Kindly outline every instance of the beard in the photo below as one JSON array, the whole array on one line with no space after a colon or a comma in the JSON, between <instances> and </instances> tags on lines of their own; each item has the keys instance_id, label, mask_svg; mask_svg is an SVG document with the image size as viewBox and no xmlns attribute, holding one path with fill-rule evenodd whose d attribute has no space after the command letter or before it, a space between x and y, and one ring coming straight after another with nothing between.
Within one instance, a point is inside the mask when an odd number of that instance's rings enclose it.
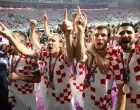
<instances>
[{"instance_id":1,"label":"beard","mask_svg":"<svg viewBox=\"0 0 140 110\"><path fill-rule=\"evenodd\" d=\"M123 50L131 50L133 44L135 44L135 42L128 39L127 39L123 41L119 41L119 45L121 46ZM129 45L130 46L125 46L125 45Z\"/></svg>"}]
</instances>

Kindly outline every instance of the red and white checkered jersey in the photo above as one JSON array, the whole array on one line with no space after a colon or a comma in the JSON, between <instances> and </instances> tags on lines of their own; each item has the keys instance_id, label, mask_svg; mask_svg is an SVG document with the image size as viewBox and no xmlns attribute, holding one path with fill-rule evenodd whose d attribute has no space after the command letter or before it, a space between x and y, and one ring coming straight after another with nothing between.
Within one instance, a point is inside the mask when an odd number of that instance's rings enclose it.
<instances>
[{"instance_id":1,"label":"red and white checkered jersey","mask_svg":"<svg viewBox=\"0 0 140 110\"><path fill-rule=\"evenodd\" d=\"M46 66L47 63L43 61L39 60L38 61L39 69L41 74L41 78L40 87L43 87L43 89L46 88L47 90L48 86L48 76L46 75L48 71L48 69L49 67L48 66L47 64ZM46 67L48 67L47 69Z\"/></svg>"},{"instance_id":2,"label":"red and white checkered jersey","mask_svg":"<svg viewBox=\"0 0 140 110\"><path fill-rule=\"evenodd\" d=\"M6 56L8 56L14 53L14 49L15 49L12 45L7 42L8 43L2 42L0 42L1 47L2 45L2 50L0 50L8 55Z\"/></svg>"},{"instance_id":3,"label":"red and white checkered jersey","mask_svg":"<svg viewBox=\"0 0 140 110\"><path fill-rule=\"evenodd\" d=\"M42 44L41 46L41 50L39 51L47 51L47 44Z\"/></svg>"},{"instance_id":4,"label":"red and white checkered jersey","mask_svg":"<svg viewBox=\"0 0 140 110\"><path fill-rule=\"evenodd\" d=\"M135 50L131 59L130 64L129 62L130 74L130 82L128 82L128 84L131 88L130 94L127 94L127 97L126 110L139 110L140 108L140 44L139 44L135 46ZM120 58L120 50L119 48L118 55ZM126 57L129 57L130 53L127 53ZM120 79L124 77L122 77L117 79L121 81L122 80L124 79Z\"/></svg>"},{"instance_id":5,"label":"red and white checkered jersey","mask_svg":"<svg viewBox=\"0 0 140 110\"><path fill-rule=\"evenodd\" d=\"M16 72L21 75L28 76L32 76L31 72L38 70L38 68L37 61L28 57L22 55L22 56L16 68L15 72ZM9 83L9 87L7 87L11 90L15 91L19 91L23 94L29 93L33 92L34 86L34 84L33 83L29 83L24 81L19 80L15 80ZM12 53L10 53L14 50L12 50L12 46L8 44L4 44L3 48L4 47L2 50L4 50L4 52L6 52L9 58L9 71L11 68L12 57L14 56L14 60L19 58L20 56L15 55Z\"/></svg>"},{"instance_id":6,"label":"red and white checkered jersey","mask_svg":"<svg viewBox=\"0 0 140 110\"><path fill-rule=\"evenodd\" d=\"M51 99L51 100L60 104L70 103L69 102L71 101L72 95L70 84L70 80L71 68L72 67L71 64L68 64L65 59L65 54L62 54L56 61L56 66L55 64L54 70L53 79L55 87L55 90L50 89L52 88L47 88L49 89L48 94L49 99ZM38 52L39 59L38 57L38 59L44 61L45 63L45 73L44 73L46 80L46 84L48 87L49 75L49 63L50 59L49 54L47 51L42 51ZM55 57L52 62L54 63ZM52 65L54 65L53 63Z\"/></svg>"},{"instance_id":7,"label":"red and white checkered jersey","mask_svg":"<svg viewBox=\"0 0 140 110\"><path fill-rule=\"evenodd\" d=\"M38 60L38 64L40 72L41 78L40 87L43 87L43 89L46 88L48 88L48 84L46 83L47 81L47 76L44 75L45 63L44 61ZM33 47L33 45L29 40L27 43L26 41L26 46L32 50L36 48ZM47 50L47 48L46 44L41 44L41 50L39 51L43 51Z\"/></svg>"},{"instance_id":8,"label":"red and white checkered jersey","mask_svg":"<svg viewBox=\"0 0 140 110\"><path fill-rule=\"evenodd\" d=\"M88 107L89 107L89 106L94 108L94 107L98 108L97 107L101 110L109 110L107 109L111 108L112 104L111 89L112 91L113 82L115 77L114 76L114 71L113 73L114 69L115 69L118 75L119 75L123 68L123 66L121 65L121 61L119 60L115 54L116 53L112 53L113 51L113 47L108 47L107 50L107 55L106 53L105 58L109 65L109 69L108 67L109 72L106 74L102 74L99 70L97 66L95 74L92 75L89 80L90 84L90 86L88 88L84 87L83 97L83 101L87 103L88 101L88 105L83 105L85 106L84 108L86 109L85 107ZM92 69L90 64L93 56L89 53L88 56L88 63L86 71L86 77L88 73L89 73L88 68L90 68L92 72L93 69ZM114 67L117 65L118 65L118 68ZM93 67L95 67L94 63L93 65ZM92 61L94 62L94 60ZM118 64L119 62L120 64ZM87 109L88 110L88 108Z\"/></svg>"},{"instance_id":9,"label":"red and white checkered jersey","mask_svg":"<svg viewBox=\"0 0 140 110\"><path fill-rule=\"evenodd\" d=\"M73 94L73 96L76 103L77 100L82 107L82 101L81 103L82 99L82 96L84 84L83 84L85 76L85 64L82 64L78 62L75 62L73 65L72 69L71 80L71 86Z\"/></svg>"},{"instance_id":10,"label":"red and white checkered jersey","mask_svg":"<svg viewBox=\"0 0 140 110\"><path fill-rule=\"evenodd\" d=\"M26 41L26 47L31 48L33 47L32 43L30 41Z\"/></svg>"}]
</instances>

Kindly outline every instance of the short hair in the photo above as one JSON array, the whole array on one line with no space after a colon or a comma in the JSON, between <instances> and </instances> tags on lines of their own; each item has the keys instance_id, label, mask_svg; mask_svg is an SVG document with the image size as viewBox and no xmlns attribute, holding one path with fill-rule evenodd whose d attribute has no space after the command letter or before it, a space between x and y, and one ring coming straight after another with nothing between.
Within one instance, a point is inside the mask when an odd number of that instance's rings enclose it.
<instances>
[{"instance_id":1,"label":"short hair","mask_svg":"<svg viewBox=\"0 0 140 110\"><path fill-rule=\"evenodd\" d=\"M101 26L98 26L94 29L97 30L106 29L107 30L107 34L108 38L110 38L111 33L109 28L103 25L99 25Z\"/></svg>"},{"instance_id":2,"label":"short hair","mask_svg":"<svg viewBox=\"0 0 140 110\"><path fill-rule=\"evenodd\" d=\"M133 28L134 30L134 27L132 23L123 23L118 27L118 31L121 27L129 26Z\"/></svg>"},{"instance_id":3,"label":"short hair","mask_svg":"<svg viewBox=\"0 0 140 110\"><path fill-rule=\"evenodd\" d=\"M12 32L14 33L18 33L20 36L24 37L26 43L27 39L27 36L24 32L16 30L14 31Z\"/></svg>"},{"instance_id":4,"label":"short hair","mask_svg":"<svg viewBox=\"0 0 140 110\"><path fill-rule=\"evenodd\" d=\"M97 27L93 26L89 26L91 27L88 27L88 29L95 29Z\"/></svg>"}]
</instances>

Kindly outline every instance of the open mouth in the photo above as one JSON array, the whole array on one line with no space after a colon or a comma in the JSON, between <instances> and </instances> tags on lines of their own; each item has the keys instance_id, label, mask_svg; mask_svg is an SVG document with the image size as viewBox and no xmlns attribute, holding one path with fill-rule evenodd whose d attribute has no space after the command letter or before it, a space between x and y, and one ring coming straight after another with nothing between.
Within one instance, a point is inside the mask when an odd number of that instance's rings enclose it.
<instances>
[{"instance_id":1,"label":"open mouth","mask_svg":"<svg viewBox=\"0 0 140 110\"><path fill-rule=\"evenodd\" d=\"M47 49L49 50L54 49L52 47L48 46Z\"/></svg>"},{"instance_id":2,"label":"open mouth","mask_svg":"<svg viewBox=\"0 0 140 110\"><path fill-rule=\"evenodd\" d=\"M124 44L130 43L130 40L125 40L121 42Z\"/></svg>"},{"instance_id":3,"label":"open mouth","mask_svg":"<svg viewBox=\"0 0 140 110\"><path fill-rule=\"evenodd\" d=\"M97 45L102 45L102 43L97 43Z\"/></svg>"},{"instance_id":4,"label":"open mouth","mask_svg":"<svg viewBox=\"0 0 140 110\"><path fill-rule=\"evenodd\" d=\"M131 39L129 38L124 38L126 39L122 39L122 43L125 44L132 42L131 41Z\"/></svg>"}]
</instances>

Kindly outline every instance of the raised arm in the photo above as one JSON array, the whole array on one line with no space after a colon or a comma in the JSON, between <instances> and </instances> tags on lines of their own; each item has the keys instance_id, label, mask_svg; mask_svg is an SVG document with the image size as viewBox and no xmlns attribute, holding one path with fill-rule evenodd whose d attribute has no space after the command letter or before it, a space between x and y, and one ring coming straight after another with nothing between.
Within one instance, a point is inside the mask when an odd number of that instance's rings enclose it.
<instances>
[{"instance_id":1,"label":"raised arm","mask_svg":"<svg viewBox=\"0 0 140 110\"><path fill-rule=\"evenodd\" d=\"M37 23L37 21L35 20L30 20L30 38L31 42L35 48L37 50L41 50L41 46L40 41L41 35L38 31L38 34L35 30L35 27Z\"/></svg>"},{"instance_id":2,"label":"raised arm","mask_svg":"<svg viewBox=\"0 0 140 110\"><path fill-rule=\"evenodd\" d=\"M77 30L76 37L77 41L76 46L75 56L77 61L80 62L86 62L87 60L87 54L86 56L85 51L84 36L85 36L84 33L86 26L87 22L87 18L85 14L83 12L82 14L79 6L77 7L78 9L78 13L77 17L75 21L76 29Z\"/></svg>"},{"instance_id":3,"label":"raised arm","mask_svg":"<svg viewBox=\"0 0 140 110\"><path fill-rule=\"evenodd\" d=\"M72 33L73 29L72 24L69 20L68 22L67 13L67 9L64 9L64 19L62 23L60 24L59 25L60 28L63 33L66 40L66 56L65 57L68 62L73 62L74 58L74 51L73 38Z\"/></svg>"},{"instance_id":4,"label":"raised arm","mask_svg":"<svg viewBox=\"0 0 140 110\"><path fill-rule=\"evenodd\" d=\"M38 55L36 51L32 51L22 44L15 39L12 35L11 33L10 35L10 33L6 27L1 23L0 24L0 34L4 36L3 37L7 38L14 47L22 54L27 56L31 58L37 59L38 57Z\"/></svg>"},{"instance_id":5,"label":"raised arm","mask_svg":"<svg viewBox=\"0 0 140 110\"><path fill-rule=\"evenodd\" d=\"M51 35L48 28L48 18L46 12L44 10L43 20L44 28L44 32L47 37L50 37Z\"/></svg>"},{"instance_id":6,"label":"raised arm","mask_svg":"<svg viewBox=\"0 0 140 110\"><path fill-rule=\"evenodd\" d=\"M72 14L72 21L73 29L73 33L76 33L77 31L75 23L75 20L78 14L79 13L75 12L73 13Z\"/></svg>"}]
</instances>

